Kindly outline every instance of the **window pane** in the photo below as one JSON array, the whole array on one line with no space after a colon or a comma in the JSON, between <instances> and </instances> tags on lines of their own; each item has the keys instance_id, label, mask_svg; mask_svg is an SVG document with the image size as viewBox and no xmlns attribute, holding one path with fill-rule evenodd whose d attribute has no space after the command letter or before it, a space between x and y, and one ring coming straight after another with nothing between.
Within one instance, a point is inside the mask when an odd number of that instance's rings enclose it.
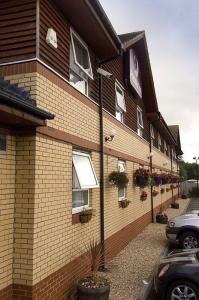
<instances>
[{"instance_id":1,"label":"window pane","mask_svg":"<svg viewBox=\"0 0 199 300\"><path fill-rule=\"evenodd\" d=\"M98 187L98 183L94 173L94 169L93 169L91 160L90 159L89 155L84 155L80 153L80 154L73 153L73 161L74 167L76 171L77 176L81 189L91 188Z\"/></svg>"},{"instance_id":2,"label":"window pane","mask_svg":"<svg viewBox=\"0 0 199 300\"><path fill-rule=\"evenodd\" d=\"M72 208L75 208L87 205L89 204L88 201L88 190L84 190L82 191L73 191L72 196Z\"/></svg>"},{"instance_id":3,"label":"window pane","mask_svg":"<svg viewBox=\"0 0 199 300\"><path fill-rule=\"evenodd\" d=\"M89 60L88 51L80 42L73 34L73 39L74 45L76 56L77 61L83 68L88 70L90 69L90 65Z\"/></svg>"},{"instance_id":4,"label":"window pane","mask_svg":"<svg viewBox=\"0 0 199 300\"><path fill-rule=\"evenodd\" d=\"M126 111L125 101L123 92L116 84L116 97L117 105L124 111Z\"/></svg>"},{"instance_id":5,"label":"window pane","mask_svg":"<svg viewBox=\"0 0 199 300\"><path fill-rule=\"evenodd\" d=\"M119 188L118 190L118 194L119 198L124 198L125 196L125 188Z\"/></svg>"},{"instance_id":6,"label":"window pane","mask_svg":"<svg viewBox=\"0 0 199 300\"><path fill-rule=\"evenodd\" d=\"M120 121L121 122L123 122L123 114L120 110L116 110L116 119Z\"/></svg>"},{"instance_id":7,"label":"window pane","mask_svg":"<svg viewBox=\"0 0 199 300\"><path fill-rule=\"evenodd\" d=\"M84 94L87 94L87 82L79 76L72 71L70 71L70 75L69 80L72 85L77 89Z\"/></svg>"},{"instance_id":8,"label":"window pane","mask_svg":"<svg viewBox=\"0 0 199 300\"><path fill-rule=\"evenodd\" d=\"M72 185L73 189L81 189L79 181L77 175L76 171L73 165L73 174L72 172L73 176L73 180Z\"/></svg>"},{"instance_id":9,"label":"window pane","mask_svg":"<svg viewBox=\"0 0 199 300\"><path fill-rule=\"evenodd\" d=\"M138 123L142 128L143 126L142 112L139 110L137 110Z\"/></svg>"}]
</instances>

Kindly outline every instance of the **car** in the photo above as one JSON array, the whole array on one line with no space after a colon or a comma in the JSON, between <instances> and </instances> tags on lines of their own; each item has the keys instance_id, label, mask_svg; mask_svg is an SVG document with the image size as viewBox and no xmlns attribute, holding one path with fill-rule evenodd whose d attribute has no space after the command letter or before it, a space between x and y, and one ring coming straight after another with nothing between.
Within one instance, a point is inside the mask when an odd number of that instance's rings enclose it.
<instances>
[{"instance_id":1,"label":"car","mask_svg":"<svg viewBox=\"0 0 199 300\"><path fill-rule=\"evenodd\" d=\"M155 296L153 300L157 299L166 300L199 300L199 249L194 249L190 250L176 250L172 252L166 256L160 259L160 260L156 267L153 279L153 283L155 292Z\"/></svg>"},{"instance_id":2,"label":"car","mask_svg":"<svg viewBox=\"0 0 199 300\"><path fill-rule=\"evenodd\" d=\"M187 212L169 220L167 224L166 231L166 235L168 239L170 242L178 244L181 249L188 249L199 248L199 210L195 210L193 211Z\"/></svg>"}]
</instances>

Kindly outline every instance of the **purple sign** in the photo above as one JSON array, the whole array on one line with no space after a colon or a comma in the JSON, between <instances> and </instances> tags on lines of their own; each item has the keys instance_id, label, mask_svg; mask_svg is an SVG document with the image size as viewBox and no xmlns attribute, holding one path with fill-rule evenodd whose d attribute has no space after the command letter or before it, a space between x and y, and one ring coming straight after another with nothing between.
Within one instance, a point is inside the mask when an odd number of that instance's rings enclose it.
<instances>
[{"instance_id":1,"label":"purple sign","mask_svg":"<svg viewBox=\"0 0 199 300\"><path fill-rule=\"evenodd\" d=\"M141 98L142 96L142 89L141 85L140 72L139 63L135 52L133 49L129 49L129 50L126 56L126 65L125 76L127 80L127 83L133 88L137 95Z\"/></svg>"}]
</instances>

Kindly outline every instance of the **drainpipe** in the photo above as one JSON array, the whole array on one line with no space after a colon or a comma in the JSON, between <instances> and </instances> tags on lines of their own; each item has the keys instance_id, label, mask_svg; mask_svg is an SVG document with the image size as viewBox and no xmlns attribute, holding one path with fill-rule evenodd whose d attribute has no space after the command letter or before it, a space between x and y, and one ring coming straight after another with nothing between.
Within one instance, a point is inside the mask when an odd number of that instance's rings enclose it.
<instances>
[{"instance_id":1,"label":"drainpipe","mask_svg":"<svg viewBox=\"0 0 199 300\"><path fill-rule=\"evenodd\" d=\"M154 210L153 195L153 187L154 186L150 185L151 195L151 215L152 223L154 223ZM152 125L150 122L150 144L149 142L150 150L150 155L152 151L152 144L151 129ZM150 173L152 173L152 158L151 154L149 158L150 160Z\"/></svg>"},{"instance_id":2,"label":"drainpipe","mask_svg":"<svg viewBox=\"0 0 199 300\"><path fill-rule=\"evenodd\" d=\"M101 74L99 74L99 112L100 132L100 238L101 254L100 271L104 271L105 269L105 240L104 209L104 158L104 129L103 122L104 124L103 111L103 78ZM105 60L98 63L98 67L101 68L103 64L110 62L123 54L122 53L121 51L120 54L118 54L110 58Z\"/></svg>"},{"instance_id":3,"label":"drainpipe","mask_svg":"<svg viewBox=\"0 0 199 300\"><path fill-rule=\"evenodd\" d=\"M170 150L171 164L171 174L173 171L173 162L172 149L170 145ZM174 199L173 198L174 198L173 195L173 187L172 189L172 203Z\"/></svg>"}]
</instances>

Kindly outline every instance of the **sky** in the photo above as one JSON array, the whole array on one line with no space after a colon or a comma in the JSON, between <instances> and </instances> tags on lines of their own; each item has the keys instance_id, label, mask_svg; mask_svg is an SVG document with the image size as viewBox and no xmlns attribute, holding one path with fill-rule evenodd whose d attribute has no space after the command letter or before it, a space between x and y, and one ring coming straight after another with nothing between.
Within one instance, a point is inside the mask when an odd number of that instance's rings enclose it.
<instances>
[{"instance_id":1,"label":"sky","mask_svg":"<svg viewBox=\"0 0 199 300\"><path fill-rule=\"evenodd\" d=\"M126 33L136 31L145 30L150 58L153 76L159 108L168 125L174 125L178 124L180 128L181 143L185 161L193 162L193 156L199 156L199 0L100 0L100 1L114 28L118 34Z\"/></svg>"}]
</instances>

